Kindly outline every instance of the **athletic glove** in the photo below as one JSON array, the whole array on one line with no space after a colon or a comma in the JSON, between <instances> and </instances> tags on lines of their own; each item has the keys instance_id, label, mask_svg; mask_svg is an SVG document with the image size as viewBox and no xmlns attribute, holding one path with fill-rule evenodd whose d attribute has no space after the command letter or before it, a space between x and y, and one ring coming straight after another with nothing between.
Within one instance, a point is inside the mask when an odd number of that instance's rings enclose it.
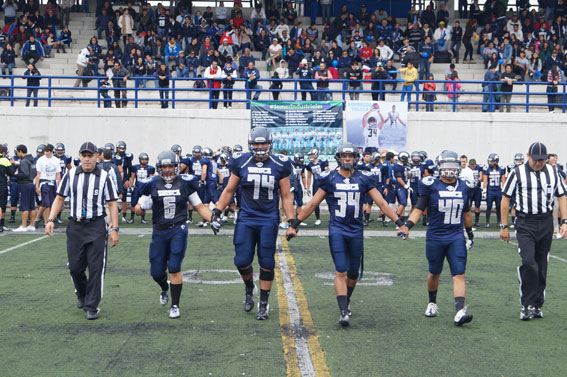
<instances>
[{"instance_id":1,"label":"athletic glove","mask_svg":"<svg viewBox=\"0 0 567 377\"><path fill-rule=\"evenodd\" d=\"M311 196L311 191L309 189L305 189L304 191L304 195L307 196Z\"/></svg>"},{"instance_id":2,"label":"athletic glove","mask_svg":"<svg viewBox=\"0 0 567 377\"><path fill-rule=\"evenodd\" d=\"M300 222L297 218L295 219L289 220L288 223L289 227L294 229L296 233L298 232L298 228L301 221ZM291 239L296 236L292 234L288 234L286 237L287 241L291 240Z\"/></svg>"},{"instance_id":3,"label":"athletic glove","mask_svg":"<svg viewBox=\"0 0 567 377\"><path fill-rule=\"evenodd\" d=\"M473 248L474 244L474 240L472 239L470 239L466 241L466 247L467 251L468 251Z\"/></svg>"},{"instance_id":4,"label":"athletic glove","mask_svg":"<svg viewBox=\"0 0 567 377\"><path fill-rule=\"evenodd\" d=\"M139 200L140 206L142 210L147 210L152 208L153 204L153 202L150 196L148 195L144 195L139 198Z\"/></svg>"},{"instance_id":5,"label":"athletic glove","mask_svg":"<svg viewBox=\"0 0 567 377\"><path fill-rule=\"evenodd\" d=\"M411 194L409 195L413 194L413 190L410 186L408 189L408 194Z\"/></svg>"},{"instance_id":6,"label":"athletic glove","mask_svg":"<svg viewBox=\"0 0 567 377\"><path fill-rule=\"evenodd\" d=\"M295 191L295 187L291 186L290 191L291 192L293 193Z\"/></svg>"},{"instance_id":7,"label":"athletic glove","mask_svg":"<svg viewBox=\"0 0 567 377\"><path fill-rule=\"evenodd\" d=\"M222 183L218 183L217 186L217 191L222 192L223 190L223 185Z\"/></svg>"},{"instance_id":8,"label":"athletic glove","mask_svg":"<svg viewBox=\"0 0 567 377\"><path fill-rule=\"evenodd\" d=\"M468 239L466 242L466 247L467 251L468 251L473 248L474 244L474 234L472 230L472 227L467 227L465 228L468 238Z\"/></svg>"},{"instance_id":9,"label":"athletic glove","mask_svg":"<svg viewBox=\"0 0 567 377\"><path fill-rule=\"evenodd\" d=\"M410 185L408 182L404 187L404 189L409 190L410 189Z\"/></svg>"},{"instance_id":10,"label":"athletic glove","mask_svg":"<svg viewBox=\"0 0 567 377\"><path fill-rule=\"evenodd\" d=\"M203 179L199 180L199 187L205 187L206 185L206 184L205 180L201 180Z\"/></svg>"},{"instance_id":11,"label":"athletic glove","mask_svg":"<svg viewBox=\"0 0 567 377\"><path fill-rule=\"evenodd\" d=\"M216 235L221 228L222 227L222 223L220 219L222 212L216 208L212 210L212 213L210 223L211 228L214 234Z\"/></svg>"},{"instance_id":12,"label":"athletic glove","mask_svg":"<svg viewBox=\"0 0 567 377\"><path fill-rule=\"evenodd\" d=\"M487 196L487 191L484 187L482 190L482 200L486 200Z\"/></svg>"}]
</instances>

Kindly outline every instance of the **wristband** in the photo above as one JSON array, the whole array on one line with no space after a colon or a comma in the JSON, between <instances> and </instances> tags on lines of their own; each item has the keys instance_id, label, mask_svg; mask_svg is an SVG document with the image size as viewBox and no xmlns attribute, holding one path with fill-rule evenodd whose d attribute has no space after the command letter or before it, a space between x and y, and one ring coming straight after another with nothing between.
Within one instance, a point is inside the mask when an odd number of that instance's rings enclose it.
<instances>
[{"instance_id":1,"label":"wristband","mask_svg":"<svg viewBox=\"0 0 567 377\"><path fill-rule=\"evenodd\" d=\"M405 226L409 229L407 230L411 230L411 228L416 224L412 221L410 220L408 220L405 225L407 225Z\"/></svg>"},{"instance_id":2,"label":"wristband","mask_svg":"<svg viewBox=\"0 0 567 377\"><path fill-rule=\"evenodd\" d=\"M112 227L111 229L111 233L112 231L116 231L118 234L119 230L119 227Z\"/></svg>"},{"instance_id":3,"label":"wristband","mask_svg":"<svg viewBox=\"0 0 567 377\"><path fill-rule=\"evenodd\" d=\"M567 224L567 219L563 219L561 222L561 225Z\"/></svg>"},{"instance_id":4,"label":"wristband","mask_svg":"<svg viewBox=\"0 0 567 377\"><path fill-rule=\"evenodd\" d=\"M49 222L54 223L55 220L53 219L49 219L47 220L48 224Z\"/></svg>"},{"instance_id":5,"label":"wristband","mask_svg":"<svg viewBox=\"0 0 567 377\"><path fill-rule=\"evenodd\" d=\"M474 238L474 234L472 228L473 227L465 227L465 230L469 239L472 240Z\"/></svg>"},{"instance_id":6,"label":"wristband","mask_svg":"<svg viewBox=\"0 0 567 377\"><path fill-rule=\"evenodd\" d=\"M405 223L400 219L402 218L398 218L395 222L396 226L401 227L405 225Z\"/></svg>"},{"instance_id":7,"label":"wristband","mask_svg":"<svg viewBox=\"0 0 567 377\"><path fill-rule=\"evenodd\" d=\"M299 225L302 222L296 218L296 219L287 220L290 227L296 230L297 230Z\"/></svg>"},{"instance_id":8,"label":"wristband","mask_svg":"<svg viewBox=\"0 0 567 377\"><path fill-rule=\"evenodd\" d=\"M218 208L214 208L211 212L213 216L220 217L222 213Z\"/></svg>"},{"instance_id":9,"label":"wristband","mask_svg":"<svg viewBox=\"0 0 567 377\"><path fill-rule=\"evenodd\" d=\"M501 230L506 229L508 229L508 225L501 224L500 227Z\"/></svg>"}]
</instances>

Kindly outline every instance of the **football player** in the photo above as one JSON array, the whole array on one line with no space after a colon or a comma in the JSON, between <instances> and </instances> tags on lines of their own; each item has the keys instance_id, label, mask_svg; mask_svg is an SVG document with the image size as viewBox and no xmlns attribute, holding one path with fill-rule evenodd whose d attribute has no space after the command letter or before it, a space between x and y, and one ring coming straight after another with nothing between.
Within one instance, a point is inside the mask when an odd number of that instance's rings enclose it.
<instances>
[{"instance_id":1,"label":"football player","mask_svg":"<svg viewBox=\"0 0 567 377\"><path fill-rule=\"evenodd\" d=\"M357 170L365 171L369 171L373 168L372 161L372 153L370 149L364 151L362 158L356 165ZM363 225L368 226L370 221L370 217L372 205L372 199L366 194L364 194L363 203L363 208L364 216Z\"/></svg>"},{"instance_id":2,"label":"football player","mask_svg":"<svg viewBox=\"0 0 567 377\"><path fill-rule=\"evenodd\" d=\"M7 222L10 223L15 223L15 218L18 206L19 198L19 186L17 181L17 177L14 173L10 178L10 216ZM17 155L17 151L18 150L14 149L14 155L10 159L11 164L18 168L20 159Z\"/></svg>"},{"instance_id":3,"label":"football player","mask_svg":"<svg viewBox=\"0 0 567 377\"><path fill-rule=\"evenodd\" d=\"M475 185L472 195L471 203L473 203L475 207L475 217L474 226L477 227L479 226L480 209L482 196L482 189L481 184L483 181L482 167L477 164L475 159L471 159L469 162L469 166L473 173L473 181Z\"/></svg>"},{"instance_id":4,"label":"football player","mask_svg":"<svg viewBox=\"0 0 567 377\"><path fill-rule=\"evenodd\" d=\"M411 189L409 181L409 169L408 164L410 156L408 152L404 151L400 151L398 155L398 161L394 164L393 168L393 172L395 180L395 187L396 197L398 204L397 214L403 219L405 214L405 207L407 206L408 190Z\"/></svg>"},{"instance_id":5,"label":"football player","mask_svg":"<svg viewBox=\"0 0 567 377\"><path fill-rule=\"evenodd\" d=\"M172 304L169 310L169 318L175 319L180 317L179 305L182 288L182 281L181 266L186 252L188 232L186 223L188 201L203 218L211 222L211 227L214 233L217 233L221 225L218 217L211 213L207 207L202 204L197 193L199 178L191 175L179 175L180 158L170 150L159 153L156 164L157 175L138 183L139 194L145 196L135 207L136 214L143 215L145 210L152 208L152 216L153 230L149 253L151 276L161 288L160 297L160 304L166 305L169 299L168 292L171 287ZM167 271L169 271L170 284L168 284Z\"/></svg>"},{"instance_id":6,"label":"football player","mask_svg":"<svg viewBox=\"0 0 567 377\"><path fill-rule=\"evenodd\" d=\"M305 195L310 196L313 191L314 194L318 189L318 183L322 172L329 170L329 164L326 158L319 158L319 150L315 148L309 151L308 156L309 162L306 168L308 172L307 179L307 185L305 191ZM315 210L316 221L313 225L318 226L321 224L320 215L320 210L318 205ZM312 192L310 188L312 183Z\"/></svg>"},{"instance_id":7,"label":"football player","mask_svg":"<svg viewBox=\"0 0 567 377\"><path fill-rule=\"evenodd\" d=\"M306 182L304 153L295 153L293 161L293 173L290 177L290 183L293 194L293 200L295 208L296 214L302 210L303 202L303 187L307 187ZM301 224L305 226L307 224Z\"/></svg>"},{"instance_id":8,"label":"football player","mask_svg":"<svg viewBox=\"0 0 567 377\"><path fill-rule=\"evenodd\" d=\"M56 143L55 148L55 156L59 159L61 168L61 177L63 177L67 170L72 169L72 157L65 154L65 147L63 143ZM56 216L56 221L58 224L62 224L61 212Z\"/></svg>"},{"instance_id":9,"label":"football player","mask_svg":"<svg viewBox=\"0 0 567 377\"><path fill-rule=\"evenodd\" d=\"M388 204L395 203L396 197L396 193L394 189L394 184L395 180L393 175L394 153L392 152L386 152L381 168L381 174L383 185L383 196ZM385 228L389 225L386 222L385 214L382 212L381 217L382 223Z\"/></svg>"},{"instance_id":10,"label":"football player","mask_svg":"<svg viewBox=\"0 0 567 377\"><path fill-rule=\"evenodd\" d=\"M34 162L37 163L37 161L39 158L44 156L44 150L46 145L44 144L39 144L36 149L36 151L37 155L34 158Z\"/></svg>"},{"instance_id":11,"label":"football player","mask_svg":"<svg viewBox=\"0 0 567 377\"><path fill-rule=\"evenodd\" d=\"M187 173L196 176L199 181L199 185L198 194L201 200L205 200L206 188L206 168L203 168L203 165L208 165L208 159L204 159L202 162L202 147L199 145L195 145L192 150L192 156L187 158L186 163L188 166ZM193 210L192 206L189 206L188 215L188 224L193 222L192 216ZM204 221L200 221L199 226L204 226Z\"/></svg>"},{"instance_id":12,"label":"football player","mask_svg":"<svg viewBox=\"0 0 567 377\"><path fill-rule=\"evenodd\" d=\"M507 166L507 174L509 175L514 168L523 164L524 162L524 155L521 153L516 153L514 156L514 163L510 165ZM510 228L513 229L515 228L516 211L515 206L515 195L513 195L510 199L510 208L511 220Z\"/></svg>"},{"instance_id":13,"label":"football player","mask_svg":"<svg viewBox=\"0 0 567 377\"><path fill-rule=\"evenodd\" d=\"M278 233L279 211L279 198L281 194L286 219L293 219L293 204L289 177L293 172L291 161L285 156L272 154L273 139L271 134L266 127L254 127L249 134L248 141L250 153L233 154L233 159L229 162L230 176L229 181L212 213L218 217L231 201L238 187L241 187L240 211L234 233L235 256L234 262L245 284L245 290L244 311L249 312L254 306L254 293L255 289L252 264L256 248L260 267L260 298L256 319L263 320L269 318L269 309L268 300L274 276L276 242Z\"/></svg>"},{"instance_id":14,"label":"football player","mask_svg":"<svg viewBox=\"0 0 567 377\"><path fill-rule=\"evenodd\" d=\"M203 158L202 158L204 165L206 162L206 170L205 191L206 189L205 200L202 202L206 205L213 204L217 201L219 196L217 191L217 187L220 180L221 183L223 178L217 164L217 163L213 157L213 152L211 148L205 147L207 148L203 148ZM202 224L205 226L208 224Z\"/></svg>"},{"instance_id":15,"label":"football player","mask_svg":"<svg viewBox=\"0 0 567 377\"><path fill-rule=\"evenodd\" d=\"M379 150L379 139L380 133L384 125L384 119L380 111L379 104L375 103L369 111L363 115L362 122L362 129L364 136L364 145L365 149L369 147L372 152L378 150ZM377 114L380 119L380 123L375 116L369 116L373 113L377 113Z\"/></svg>"},{"instance_id":16,"label":"football player","mask_svg":"<svg viewBox=\"0 0 567 377\"><path fill-rule=\"evenodd\" d=\"M455 302L456 314L454 318L454 325L460 326L473 320L472 314L466 313L465 301L466 283L464 277L467 258L467 251L474 245L474 234L472 230L472 215L470 211L470 200L475 183L458 177L461 167L459 156L456 152L445 150L438 157L436 162L439 172L439 177L428 176L422 179L419 185L419 195L416 207L411 213L406 225L410 230L420 218L423 212L427 207L429 218L429 224L426 234L426 255L429 266L429 271L427 279L427 286L429 294L429 302L425 313L426 317L434 317L440 314L436 302L439 280L445 257L448 261L453 279L453 293ZM468 241L464 241L463 224L467 233Z\"/></svg>"},{"instance_id":17,"label":"football player","mask_svg":"<svg viewBox=\"0 0 567 377\"><path fill-rule=\"evenodd\" d=\"M409 173L410 175L410 198L412 205L412 210L414 209L417 202L419 182L422 179L425 166L423 163L422 156L419 151L414 151L411 155L411 164Z\"/></svg>"},{"instance_id":18,"label":"football player","mask_svg":"<svg viewBox=\"0 0 567 377\"><path fill-rule=\"evenodd\" d=\"M488 166L483 171L483 196L486 195L486 228L490 228L490 217L493 203L495 203L496 208L497 224L500 224L501 220L500 207L501 202L502 188L506 180L506 169L499 167L499 156L495 153L491 153L488 158Z\"/></svg>"},{"instance_id":19,"label":"football player","mask_svg":"<svg viewBox=\"0 0 567 377\"><path fill-rule=\"evenodd\" d=\"M122 190L123 194L122 207L122 212L126 217L127 211L127 196L131 189L129 177L131 176L131 172L133 159L133 155L126 151L127 147L126 143L123 141L119 141L116 145L116 157L121 159L122 163L123 177L124 181Z\"/></svg>"},{"instance_id":20,"label":"football player","mask_svg":"<svg viewBox=\"0 0 567 377\"><path fill-rule=\"evenodd\" d=\"M219 177L222 177L222 182L219 178L219 186L218 188L219 198L216 198L215 203L219 199L222 192L227 185L229 180L230 172L228 167L228 163L230 159L230 155L223 151L219 157L218 161ZM229 206L225 209L224 216L221 217L222 222L226 222L230 212L233 214L235 213L235 200L233 196Z\"/></svg>"},{"instance_id":21,"label":"football player","mask_svg":"<svg viewBox=\"0 0 567 377\"><path fill-rule=\"evenodd\" d=\"M133 188L131 199L131 215L130 219L127 223L133 223L135 214L135 206L137 205L140 195L140 189L139 189L141 182L151 177L155 174L155 167L148 165L149 161L149 157L147 153L144 152L139 155L139 164L133 165L131 169L131 173L130 178L129 187ZM145 214L141 215L141 223L146 225Z\"/></svg>"},{"instance_id":22,"label":"football player","mask_svg":"<svg viewBox=\"0 0 567 377\"><path fill-rule=\"evenodd\" d=\"M358 279L363 253L363 224L362 207L364 194L368 194L384 213L400 227L399 234L405 233L406 238L409 233L403 222L376 189L376 184L371 172L355 169L355 162L358 157L358 152L352 143L343 143L337 150L335 157L339 166L339 170L326 171L321 174L318 190L295 219L291 221L287 233L288 240L297 234L299 224L311 214L325 198L329 207L330 216L329 227L329 245L336 271L334 282L335 292L340 312L339 323L343 326L349 326L351 313L350 306L350 300Z\"/></svg>"}]
</instances>

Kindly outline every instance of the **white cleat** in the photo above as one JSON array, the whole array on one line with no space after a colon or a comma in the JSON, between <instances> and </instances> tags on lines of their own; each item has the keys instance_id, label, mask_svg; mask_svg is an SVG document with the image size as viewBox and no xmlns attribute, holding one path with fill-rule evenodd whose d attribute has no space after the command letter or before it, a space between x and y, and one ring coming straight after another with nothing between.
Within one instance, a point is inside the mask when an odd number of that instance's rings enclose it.
<instances>
[{"instance_id":1,"label":"white cleat","mask_svg":"<svg viewBox=\"0 0 567 377\"><path fill-rule=\"evenodd\" d=\"M339 321L340 324L344 327L345 327L349 326L350 322L350 317L347 310L340 313L342 314L341 315Z\"/></svg>"},{"instance_id":2,"label":"white cleat","mask_svg":"<svg viewBox=\"0 0 567 377\"><path fill-rule=\"evenodd\" d=\"M473 315L471 314L466 313L467 306L457 312L454 319L455 326L461 326L466 323L471 322L473 318Z\"/></svg>"},{"instance_id":3,"label":"white cleat","mask_svg":"<svg viewBox=\"0 0 567 377\"><path fill-rule=\"evenodd\" d=\"M26 227L19 226L19 227L13 230L13 232L27 232L28 230L28 228Z\"/></svg>"},{"instance_id":4,"label":"white cleat","mask_svg":"<svg viewBox=\"0 0 567 377\"><path fill-rule=\"evenodd\" d=\"M168 291L161 291L160 294L160 303L163 307L164 306L168 303L169 296L168 298Z\"/></svg>"},{"instance_id":5,"label":"white cleat","mask_svg":"<svg viewBox=\"0 0 567 377\"><path fill-rule=\"evenodd\" d=\"M316 226L322 225L321 224L321 220L319 219L317 219L314 224Z\"/></svg>"},{"instance_id":6,"label":"white cleat","mask_svg":"<svg viewBox=\"0 0 567 377\"><path fill-rule=\"evenodd\" d=\"M27 231L34 232L36 231L36 228L33 226L31 225L27 227Z\"/></svg>"},{"instance_id":7,"label":"white cleat","mask_svg":"<svg viewBox=\"0 0 567 377\"><path fill-rule=\"evenodd\" d=\"M286 229L289 227L289 224L285 222L281 221L283 222L280 222L279 226L281 227L279 228Z\"/></svg>"},{"instance_id":8,"label":"white cleat","mask_svg":"<svg viewBox=\"0 0 567 377\"><path fill-rule=\"evenodd\" d=\"M169 318L172 319L176 319L180 317L180 312L178 306L174 305L172 305L169 310Z\"/></svg>"},{"instance_id":9,"label":"white cleat","mask_svg":"<svg viewBox=\"0 0 567 377\"><path fill-rule=\"evenodd\" d=\"M303 226L307 226L307 224L303 222L302 222L298 225Z\"/></svg>"},{"instance_id":10,"label":"white cleat","mask_svg":"<svg viewBox=\"0 0 567 377\"><path fill-rule=\"evenodd\" d=\"M425 316L430 317L435 317L439 315L438 307L436 303L434 303L430 302L427 307L425 314Z\"/></svg>"}]
</instances>

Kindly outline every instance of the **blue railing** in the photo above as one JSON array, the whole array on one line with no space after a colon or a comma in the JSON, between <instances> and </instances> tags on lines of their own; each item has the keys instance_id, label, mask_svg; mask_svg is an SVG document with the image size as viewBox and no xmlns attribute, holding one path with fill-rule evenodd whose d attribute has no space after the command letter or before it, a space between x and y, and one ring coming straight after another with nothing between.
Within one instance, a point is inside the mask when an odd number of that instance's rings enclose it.
<instances>
[{"instance_id":1,"label":"blue railing","mask_svg":"<svg viewBox=\"0 0 567 377\"><path fill-rule=\"evenodd\" d=\"M374 100L384 99L386 94L390 95L387 100L400 100L402 94L411 94L411 100L407 101L411 109L422 112L430 105L435 105L439 111L439 105L446 105L446 111L460 111L467 108L478 112L478 106L482 106L484 111L492 112L503 106L520 107L526 112L538 107L552 107L564 113L567 111L567 82L561 82L553 88L556 92L547 92L551 87L547 82L514 82L513 87L517 90L510 93L501 91L502 82L457 81L462 87L474 85L477 89L456 90L456 85L452 85L452 90L446 90L446 84L455 84L455 81L440 80L432 81L441 89L433 92L423 90L425 81L416 81L411 87L412 91L402 91L403 80L377 80L363 79L362 89L357 90L350 87L351 80L329 80L333 88L323 89L316 87L317 80L284 79L262 79L256 80L261 88L246 88L247 79L234 79L236 88L222 88L214 89L192 87L193 83L200 81L210 86L212 80L204 78L180 78L172 77L168 88L157 88L157 76L129 77L127 82L133 82L134 86L123 88L105 88L101 86L102 76L33 76L41 79L41 86L27 86L23 81L30 76L10 75L12 76L0 76L10 81L0 80L0 99L9 100L11 106L22 101L30 101L47 102L48 108L59 102L78 101L96 104L97 108L114 103L133 102L135 108L145 102L165 103L173 109L180 103L193 102L208 103L209 109L224 103L243 103L248 108L251 101L258 92L261 100L274 100L273 94L279 95L281 100L300 101L304 96L306 100L342 100L356 99L362 94L367 94ZM96 86L80 87L57 84L53 81L78 80L96 80ZM293 88L269 89L273 82L293 83ZM184 98L181 93L208 93L204 98ZM232 94L245 93L245 98L225 99L223 92ZM114 91L124 92L131 98L110 98ZM83 97L72 97L67 93L61 96L56 95L58 91L82 93ZM29 89L38 89L38 96L34 97L26 91L26 95L19 93ZM169 98L162 98L158 95L148 98L145 94L158 92ZM314 89L301 89L301 83L309 83ZM506 94L511 94L513 100L508 103L503 101ZM191 87L179 86L181 82L190 82ZM371 83L379 85L377 90L370 90ZM152 81L156 87L148 88L145 84ZM434 101L428 94L438 96ZM287 93L292 93L284 98L280 96ZM462 101L463 96L469 96L466 101ZM535 102L543 97L547 100ZM517 91L518 86L525 90ZM400 97L392 98L393 93ZM6 92L2 96L2 88ZM338 82L340 88L336 88Z\"/></svg>"}]
</instances>

